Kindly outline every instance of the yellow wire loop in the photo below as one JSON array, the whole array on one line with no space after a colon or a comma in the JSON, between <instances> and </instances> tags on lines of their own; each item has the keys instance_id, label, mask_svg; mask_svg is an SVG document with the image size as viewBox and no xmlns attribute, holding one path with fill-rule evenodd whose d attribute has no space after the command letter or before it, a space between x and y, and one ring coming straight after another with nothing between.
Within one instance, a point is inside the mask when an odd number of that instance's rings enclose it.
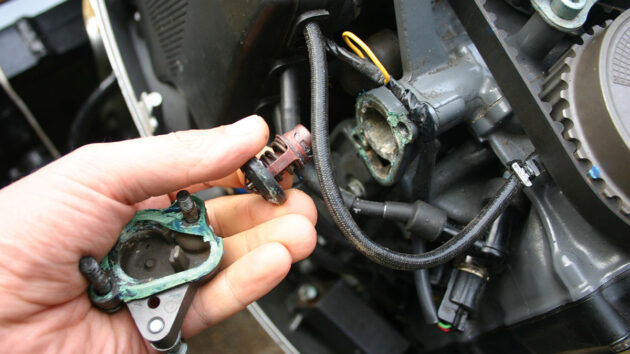
<instances>
[{"instance_id":1,"label":"yellow wire loop","mask_svg":"<svg viewBox=\"0 0 630 354\"><path fill-rule=\"evenodd\" d=\"M387 84L390 80L390 76L387 70L365 42L364 42L357 36L353 33L349 31L342 32L342 37L349 48L361 58L365 58L364 51L369 58L377 67L382 73L384 77L384 83ZM356 46L357 44L361 49Z\"/></svg>"}]
</instances>

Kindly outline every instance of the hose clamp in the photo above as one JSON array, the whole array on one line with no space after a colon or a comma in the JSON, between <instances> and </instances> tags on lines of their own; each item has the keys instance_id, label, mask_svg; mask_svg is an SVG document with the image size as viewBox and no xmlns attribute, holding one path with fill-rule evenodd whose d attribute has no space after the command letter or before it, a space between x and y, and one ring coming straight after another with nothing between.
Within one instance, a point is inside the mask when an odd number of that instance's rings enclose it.
<instances>
[{"instance_id":1,"label":"hose clamp","mask_svg":"<svg viewBox=\"0 0 630 354\"><path fill-rule=\"evenodd\" d=\"M532 180L536 177L542 174L543 170L542 165L538 162L536 158L528 158L525 162L519 161L513 161L510 165L509 163L511 169L514 173L516 177L520 180L523 186L528 187L532 187Z\"/></svg>"}]
</instances>

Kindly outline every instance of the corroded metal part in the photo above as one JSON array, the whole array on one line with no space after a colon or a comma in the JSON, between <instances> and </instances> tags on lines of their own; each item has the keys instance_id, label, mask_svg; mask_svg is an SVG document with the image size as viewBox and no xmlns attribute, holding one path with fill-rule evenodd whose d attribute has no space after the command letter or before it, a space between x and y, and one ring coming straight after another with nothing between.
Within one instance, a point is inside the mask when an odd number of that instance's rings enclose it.
<instances>
[{"instance_id":1,"label":"corroded metal part","mask_svg":"<svg viewBox=\"0 0 630 354\"><path fill-rule=\"evenodd\" d=\"M101 295L105 295L111 291L112 286L111 282L109 278L100 268L98 263L95 258L90 256L82 257L79 263L79 269L83 275L87 278L95 292Z\"/></svg>"},{"instance_id":2,"label":"corroded metal part","mask_svg":"<svg viewBox=\"0 0 630 354\"><path fill-rule=\"evenodd\" d=\"M194 223L198 221L199 217L198 209L195 204L190 195L187 191L183 190L178 192L176 196L177 202L182 212L185 221L189 223Z\"/></svg>"},{"instance_id":3,"label":"corroded metal part","mask_svg":"<svg viewBox=\"0 0 630 354\"><path fill-rule=\"evenodd\" d=\"M94 268L89 256L82 259L80 269L91 282L88 292L90 298L94 305L106 311L116 311L122 303L126 303L141 334L159 350L169 350L175 347L181 348L179 333L181 325L197 285L207 281L215 274L224 252L222 239L215 234L208 223L206 210L203 201L183 191L178 194L178 200L169 207L161 210L151 209L138 211L132 220L125 226L112 250L101 260L100 267Z\"/></svg>"},{"instance_id":4,"label":"corroded metal part","mask_svg":"<svg viewBox=\"0 0 630 354\"><path fill-rule=\"evenodd\" d=\"M380 87L361 95L357 101L356 108L357 127L353 130L353 141L357 150L374 178L383 185L391 185L399 179L409 161L410 154L408 153L417 137L417 129L408 117L408 112L399 100L385 87Z\"/></svg>"},{"instance_id":5,"label":"corroded metal part","mask_svg":"<svg viewBox=\"0 0 630 354\"><path fill-rule=\"evenodd\" d=\"M395 7L403 74L394 86L392 81L385 87L376 88L358 96L355 113L357 124L355 145L373 177L382 185L391 186L401 179L408 164L416 157L421 164L427 165L416 170L429 172L434 148L425 143L435 138L435 134L440 134L463 122L467 122L474 131L482 138L488 134L505 118L511 114L512 109L457 17L453 15L449 2L438 2L411 0L396 0ZM400 89L412 94L426 110L423 114L417 114L397 93ZM427 120L417 119L422 116Z\"/></svg>"},{"instance_id":6,"label":"corroded metal part","mask_svg":"<svg viewBox=\"0 0 630 354\"><path fill-rule=\"evenodd\" d=\"M97 306L102 302L115 297L124 302L145 298L155 294L186 283L207 280L209 276L218 265L223 255L223 244L222 239L215 235L212 229L207 222L205 204L198 198L192 197L199 209L200 218L196 224L189 224L183 220L183 215L177 203L164 210L151 209L140 210L122 231L117 242L111 251L100 263L102 269L107 273L114 284L114 289L108 294L100 296L90 288L90 297ZM182 234L192 237L199 242L206 244L205 251L191 252L191 268L182 272L175 273L167 260L173 243ZM147 267L147 263L157 251L153 251L151 247L157 248L163 245L167 245L164 259L155 259L157 265L153 267ZM160 263L165 263L170 271L160 268ZM161 274L152 275L152 269ZM142 247L151 251L142 252Z\"/></svg>"}]
</instances>

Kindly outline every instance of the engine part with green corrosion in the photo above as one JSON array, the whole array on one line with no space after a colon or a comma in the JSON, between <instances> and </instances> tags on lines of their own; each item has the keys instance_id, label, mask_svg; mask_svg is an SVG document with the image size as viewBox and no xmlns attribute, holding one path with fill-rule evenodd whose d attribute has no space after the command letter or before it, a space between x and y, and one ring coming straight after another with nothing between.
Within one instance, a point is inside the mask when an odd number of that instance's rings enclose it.
<instances>
[{"instance_id":1,"label":"engine part with green corrosion","mask_svg":"<svg viewBox=\"0 0 630 354\"><path fill-rule=\"evenodd\" d=\"M125 303L141 335L157 350L172 353L185 353L187 346L181 339L181 327L198 285L208 281L217 271L224 252L222 239L217 236L208 223L207 214L204 202L185 191L177 193L177 201L164 210L150 209L138 211L130 222L123 228L114 247L102 260L99 265L93 257L82 257L78 268L90 282L88 293L91 300L96 307L108 312L116 311Z\"/></svg>"},{"instance_id":2,"label":"engine part with green corrosion","mask_svg":"<svg viewBox=\"0 0 630 354\"><path fill-rule=\"evenodd\" d=\"M381 184L387 186L394 184L400 179L411 156L410 151L418 135L416 126L408 117L408 112L401 102L386 87L380 87L361 94L357 100L356 109L357 127L353 130L354 145L373 177Z\"/></svg>"},{"instance_id":3,"label":"engine part with green corrosion","mask_svg":"<svg viewBox=\"0 0 630 354\"><path fill-rule=\"evenodd\" d=\"M100 261L100 267L109 278L112 286L107 294L98 294L91 285L89 291L90 300L98 307L107 311L114 311L123 303L145 298L188 283L201 283L210 279L217 269L224 252L222 239L215 235L207 220L206 208L202 200L190 195L198 209L200 218L194 223L187 222L177 202L163 210L151 209L138 211L132 220L125 226L112 250Z\"/></svg>"}]
</instances>

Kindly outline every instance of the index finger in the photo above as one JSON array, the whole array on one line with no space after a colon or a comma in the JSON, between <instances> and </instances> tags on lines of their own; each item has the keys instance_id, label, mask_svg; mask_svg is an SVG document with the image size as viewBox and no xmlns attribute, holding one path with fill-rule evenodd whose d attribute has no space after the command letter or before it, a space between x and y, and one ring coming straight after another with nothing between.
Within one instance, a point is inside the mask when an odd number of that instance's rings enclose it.
<instances>
[{"instance_id":1,"label":"index finger","mask_svg":"<svg viewBox=\"0 0 630 354\"><path fill-rule=\"evenodd\" d=\"M49 165L48 169L56 169L55 173L61 174L115 200L131 205L153 196L157 196L207 181L220 179L236 170L265 146L268 138L268 128L263 119L257 116L251 116L233 124L208 130L197 130L178 132L166 135L137 139L114 143L88 145Z\"/></svg>"}]
</instances>

